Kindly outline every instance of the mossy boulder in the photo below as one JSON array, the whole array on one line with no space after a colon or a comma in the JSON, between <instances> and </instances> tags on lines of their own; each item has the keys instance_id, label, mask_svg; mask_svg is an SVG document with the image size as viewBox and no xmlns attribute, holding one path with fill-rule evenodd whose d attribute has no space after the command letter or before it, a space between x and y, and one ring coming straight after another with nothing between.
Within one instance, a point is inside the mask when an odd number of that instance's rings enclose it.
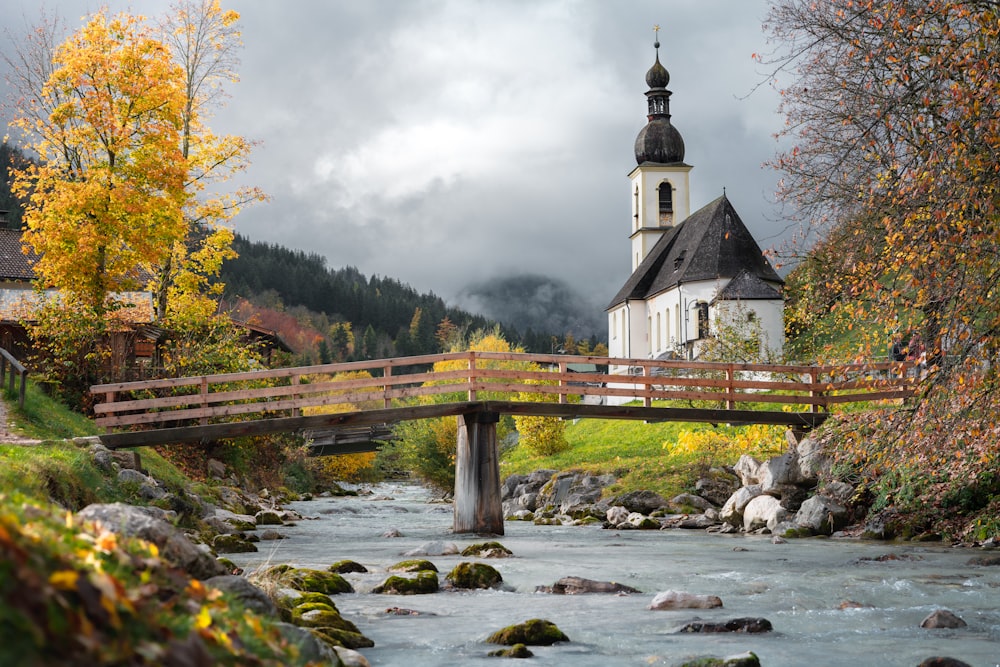
<instances>
[{"instance_id":1,"label":"mossy boulder","mask_svg":"<svg viewBox=\"0 0 1000 667\"><path fill-rule=\"evenodd\" d=\"M456 565L446 577L447 581L455 588L468 589L483 589L494 588L503 582L502 577L496 569L484 563L464 562Z\"/></svg>"},{"instance_id":2,"label":"mossy boulder","mask_svg":"<svg viewBox=\"0 0 1000 667\"><path fill-rule=\"evenodd\" d=\"M344 618L336 611L317 609L308 610L303 612L300 607L293 610L292 622L303 627L316 628L334 628L350 632L359 633L358 628L350 621Z\"/></svg>"},{"instance_id":3,"label":"mossy boulder","mask_svg":"<svg viewBox=\"0 0 1000 667\"><path fill-rule=\"evenodd\" d=\"M283 521L281 517L277 512L270 510L261 510L255 514L256 525L282 525Z\"/></svg>"},{"instance_id":4,"label":"mossy boulder","mask_svg":"<svg viewBox=\"0 0 1000 667\"><path fill-rule=\"evenodd\" d=\"M331 598L325 594L309 592L302 592L287 588L279 590L279 594L275 596L275 602L278 607L282 620L290 623L293 622L293 614L296 608L303 607L310 609L325 609L340 613Z\"/></svg>"},{"instance_id":5,"label":"mossy boulder","mask_svg":"<svg viewBox=\"0 0 1000 667\"><path fill-rule=\"evenodd\" d=\"M391 572L415 572L426 571L437 572L439 571L433 563L427 560L421 559L412 559L399 562L386 569Z\"/></svg>"},{"instance_id":6,"label":"mossy boulder","mask_svg":"<svg viewBox=\"0 0 1000 667\"><path fill-rule=\"evenodd\" d=\"M347 631L331 627L310 628L310 630L317 638L331 646L339 646L354 650L374 647L374 643L372 640L360 633Z\"/></svg>"},{"instance_id":7,"label":"mossy boulder","mask_svg":"<svg viewBox=\"0 0 1000 667\"><path fill-rule=\"evenodd\" d=\"M353 592L352 586L340 574L305 568L293 568L280 575L279 581L283 584L301 591L328 594L336 594Z\"/></svg>"},{"instance_id":8,"label":"mossy boulder","mask_svg":"<svg viewBox=\"0 0 1000 667\"><path fill-rule=\"evenodd\" d=\"M529 658L535 655L529 650L525 644L519 644L514 645L507 649L499 649L488 653L488 656L493 657L525 658Z\"/></svg>"},{"instance_id":9,"label":"mossy boulder","mask_svg":"<svg viewBox=\"0 0 1000 667\"><path fill-rule=\"evenodd\" d=\"M493 541L488 542L479 543L468 546L460 554L465 557L496 558L504 558L512 556L512 552L499 542Z\"/></svg>"},{"instance_id":10,"label":"mossy boulder","mask_svg":"<svg viewBox=\"0 0 1000 667\"><path fill-rule=\"evenodd\" d=\"M436 572L427 570L416 572L415 577L406 577L394 575L389 577L380 585L373 589L373 593L382 594L414 595L436 593L439 589L439 580Z\"/></svg>"},{"instance_id":11,"label":"mossy boulder","mask_svg":"<svg viewBox=\"0 0 1000 667\"><path fill-rule=\"evenodd\" d=\"M327 569L327 571L339 574L354 573L366 573L369 571L364 566L352 560L343 560L332 564Z\"/></svg>"},{"instance_id":12,"label":"mossy boulder","mask_svg":"<svg viewBox=\"0 0 1000 667\"><path fill-rule=\"evenodd\" d=\"M216 553L222 554L227 553L257 552L257 547L245 539L236 535L226 534L220 535L216 535L212 541L212 547Z\"/></svg>"},{"instance_id":13,"label":"mossy boulder","mask_svg":"<svg viewBox=\"0 0 1000 667\"><path fill-rule=\"evenodd\" d=\"M721 658L711 657L697 659L681 663L678 667L760 667L760 662L758 657L752 652Z\"/></svg>"},{"instance_id":14,"label":"mossy boulder","mask_svg":"<svg viewBox=\"0 0 1000 667\"><path fill-rule=\"evenodd\" d=\"M559 642L570 641L568 637L552 622L544 619L531 619L522 623L509 626L490 635L486 641L490 643L511 646L518 644L546 646Z\"/></svg>"}]
</instances>

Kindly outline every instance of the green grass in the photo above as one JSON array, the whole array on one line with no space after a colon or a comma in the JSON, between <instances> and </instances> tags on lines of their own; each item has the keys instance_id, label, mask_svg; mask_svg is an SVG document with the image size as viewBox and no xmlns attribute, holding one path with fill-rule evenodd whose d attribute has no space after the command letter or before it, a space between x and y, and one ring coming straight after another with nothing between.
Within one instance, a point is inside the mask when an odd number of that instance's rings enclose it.
<instances>
[{"instance_id":1,"label":"green grass","mask_svg":"<svg viewBox=\"0 0 1000 667\"><path fill-rule=\"evenodd\" d=\"M524 447L515 447L503 453L500 462L501 476L526 473L540 469L575 470L598 474L613 473L618 479L605 493L612 494L632 490L650 490L669 498L682 492L691 491L699 475L710 465L735 464L738 454L717 456L707 451L679 452L675 446L682 433L713 431L733 438L741 429L730 427L716 427L706 424L680 423L661 423L649 424L637 421L581 419L567 425L566 436L571 448L553 456L534 456ZM784 443L771 443L777 450Z\"/></svg>"},{"instance_id":2,"label":"green grass","mask_svg":"<svg viewBox=\"0 0 1000 667\"><path fill-rule=\"evenodd\" d=\"M44 393L35 383L29 381L26 386L25 404L23 408L18 408L16 394L4 390L10 424L14 431L26 437L42 440L52 440L99 434L100 430L93 421L78 413L72 411L60 402Z\"/></svg>"}]
</instances>

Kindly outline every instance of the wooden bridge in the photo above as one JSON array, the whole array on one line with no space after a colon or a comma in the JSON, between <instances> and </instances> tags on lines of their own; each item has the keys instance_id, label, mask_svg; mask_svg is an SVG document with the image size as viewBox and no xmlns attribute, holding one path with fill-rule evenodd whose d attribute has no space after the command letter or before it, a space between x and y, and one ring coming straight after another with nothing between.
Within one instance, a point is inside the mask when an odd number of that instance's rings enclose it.
<instances>
[{"instance_id":1,"label":"wooden bridge","mask_svg":"<svg viewBox=\"0 0 1000 667\"><path fill-rule=\"evenodd\" d=\"M455 531L503 534L495 428L501 414L560 417L783 425L802 431L819 425L834 405L904 398L912 393L914 384L902 363L881 363L832 366L749 364L484 352L442 354L92 386L98 424L109 430L101 439L110 448L196 442L280 432L327 431L316 452L325 455L375 450L378 441L363 434L396 422L455 415L459 420L456 462ZM336 440L337 429L348 429L355 437ZM583 366L595 372L573 372Z\"/></svg>"}]
</instances>

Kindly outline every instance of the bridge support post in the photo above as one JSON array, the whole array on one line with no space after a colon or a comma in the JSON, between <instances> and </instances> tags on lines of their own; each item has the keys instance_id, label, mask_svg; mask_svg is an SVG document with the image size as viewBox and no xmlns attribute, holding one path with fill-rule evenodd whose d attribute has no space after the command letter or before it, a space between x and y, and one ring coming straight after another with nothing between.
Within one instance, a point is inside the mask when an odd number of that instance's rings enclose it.
<instances>
[{"instance_id":1,"label":"bridge support post","mask_svg":"<svg viewBox=\"0 0 1000 667\"><path fill-rule=\"evenodd\" d=\"M478 533L504 535L500 484L496 426L499 420L499 413L484 411L477 411L458 416L453 529L454 533Z\"/></svg>"}]
</instances>

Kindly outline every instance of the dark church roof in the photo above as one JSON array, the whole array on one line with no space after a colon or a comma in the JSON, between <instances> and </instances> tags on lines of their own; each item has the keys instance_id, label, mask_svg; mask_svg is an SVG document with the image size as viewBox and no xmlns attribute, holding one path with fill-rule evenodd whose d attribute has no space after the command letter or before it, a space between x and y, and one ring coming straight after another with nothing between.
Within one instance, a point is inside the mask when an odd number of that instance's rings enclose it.
<instances>
[{"instance_id":1,"label":"dark church roof","mask_svg":"<svg viewBox=\"0 0 1000 667\"><path fill-rule=\"evenodd\" d=\"M776 288L783 283L725 195L692 214L676 226L666 230L608 306L608 311L627 300L644 300L683 283L740 277L740 282L733 287L731 298L781 298ZM770 287L774 296L764 296L764 286ZM740 293L762 295L738 297Z\"/></svg>"},{"instance_id":2,"label":"dark church roof","mask_svg":"<svg viewBox=\"0 0 1000 667\"><path fill-rule=\"evenodd\" d=\"M769 300L782 298L780 291L772 284L763 280L748 270L744 270L729 282L716 296L715 301L752 300Z\"/></svg>"}]
</instances>

